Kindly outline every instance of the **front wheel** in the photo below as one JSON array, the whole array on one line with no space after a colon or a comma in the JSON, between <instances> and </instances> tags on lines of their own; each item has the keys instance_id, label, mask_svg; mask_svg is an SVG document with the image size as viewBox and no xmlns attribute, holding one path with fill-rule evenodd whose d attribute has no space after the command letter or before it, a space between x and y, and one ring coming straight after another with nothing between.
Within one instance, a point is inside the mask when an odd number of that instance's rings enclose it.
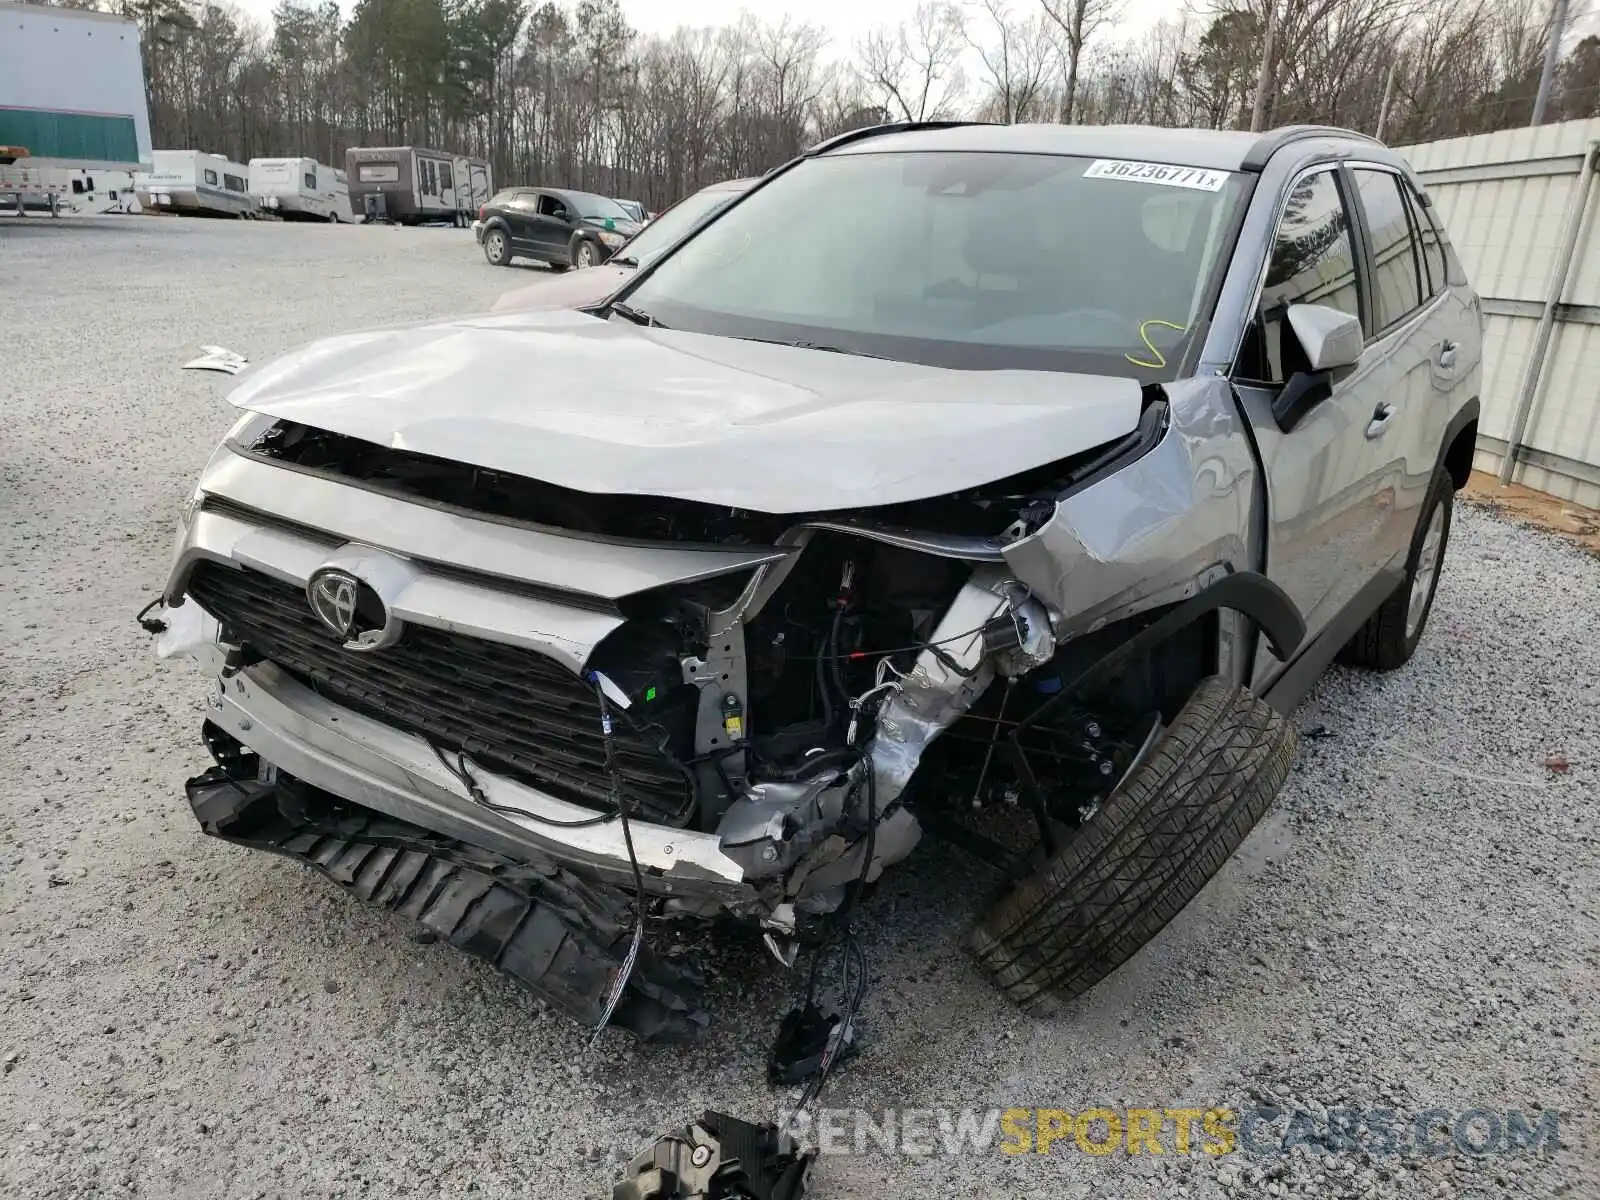
<instances>
[{"instance_id":1,"label":"front wheel","mask_svg":"<svg viewBox=\"0 0 1600 1200\"><path fill-rule=\"evenodd\" d=\"M587 240L580 240L573 251L572 258L574 267L578 269L586 269L597 265L598 255L593 243Z\"/></svg>"},{"instance_id":2,"label":"front wheel","mask_svg":"<svg viewBox=\"0 0 1600 1200\"><path fill-rule=\"evenodd\" d=\"M1012 886L981 917L966 939L969 948L1002 991L1026 1010L1042 1014L1091 988L1150 940L1197 895L1270 806L1287 776L1296 749L1293 731L1280 714L1243 687L1218 675L1203 680L1157 743L1133 768L1105 803L1054 856Z\"/></svg>"},{"instance_id":3,"label":"front wheel","mask_svg":"<svg viewBox=\"0 0 1600 1200\"><path fill-rule=\"evenodd\" d=\"M511 260L510 243L504 231L497 227L488 231L485 235L483 243L486 258L490 264L497 266L508 266Z\"/></svg>"},{"instance_id":4,"label":"front wheel","mask_svg":"<svg viewBox=\"0 0 1600 1200\"><path fill-rule=\"evenodd\" d=\"M1401 584L1368 619L1341 652L1341 660L1350 665L1382 671L1396 670L1410 660L1421 640L1432 607L1450 531L1453 508L1454 483L1446 468L1439 466L1430 487L1412 543Z\"/></svg>"}]
</instances>

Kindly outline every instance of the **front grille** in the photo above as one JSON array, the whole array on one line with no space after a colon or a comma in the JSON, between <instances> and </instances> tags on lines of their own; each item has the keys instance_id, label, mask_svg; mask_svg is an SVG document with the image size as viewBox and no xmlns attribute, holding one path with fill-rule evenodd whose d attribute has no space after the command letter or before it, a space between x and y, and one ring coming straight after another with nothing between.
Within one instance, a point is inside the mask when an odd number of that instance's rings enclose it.
<instances>
[{"instance_id":1,"label":"front grille","mask_svg":"<svg viewBox=\"0 0 1600 1200\"><path fill-rule=\"evenodd\" d=\"M311 612L302 589L255 571L202 561L191 573L187 593L222 624L226 640L245 646L331 699L522 781L552 795L591 808L610 809L598 702L589 685L562 665L534 651L418 626L409 626L399 644L371 653L350 652ZM694 795L689 775L660 747L669 725L656 724L648 731L631 728L619 712L613 742L619 787L635 812L649 820L682 826L693 816Z\"/></svg>"}]
</instances>

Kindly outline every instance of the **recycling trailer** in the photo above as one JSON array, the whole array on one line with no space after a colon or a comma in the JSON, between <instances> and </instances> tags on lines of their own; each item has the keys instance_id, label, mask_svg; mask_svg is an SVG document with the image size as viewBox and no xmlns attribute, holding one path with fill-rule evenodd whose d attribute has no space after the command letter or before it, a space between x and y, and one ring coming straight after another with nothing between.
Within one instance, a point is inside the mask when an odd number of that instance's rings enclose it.
<instances>
[{"instance_id":1,"label":"recycling trailer","mask_svg":"<svg viewBox=\"0 0 1600 1200\"><path fill-rule=\"evenodd\" d=\"M249 191L262 208L291 220L317 220L349 223L353 219L345 172L331 168L309 157L288 158L251 158L248 168Z\"/></svg>"},{"instance_id":2,"label":"recycling trailer","mask_svg":"<svg viewBox=\"0 0 1600 1200\"><path fill-rule=\"evenodd\" d=\"M142 208L195 215L251 217L258 215L259 207L249 187L247 167L218 155L197 151L158 150L153 152L153 170L134 176L134 189Z\"/></svg>"},{"instance_id":3,"label":"recycling trailer","mask_svg":"<svg viewBox=\"0 0 1600 1200\"><path fill-rule=\"evenodd\" d=\"M71 203L70 172L82 170L136 171L149 168L153 160L138 25L117 16L84 10L0 2L0 122L0 199L14 199L19 212L27 201L55 210Z\"/></svg>"},{"instance_id":4,"label":"recycling trailer","mask_svg":"<svg viewBox=\"0 0 1600 1200\"><path fill-rule=\"evenodd\" d=\"M347 153L346 171L352 208L367 219L412 224L444 220L465 228L492 193L492 179L487 161L416 147L351 148Z\"/></svg>"}]
</instances>

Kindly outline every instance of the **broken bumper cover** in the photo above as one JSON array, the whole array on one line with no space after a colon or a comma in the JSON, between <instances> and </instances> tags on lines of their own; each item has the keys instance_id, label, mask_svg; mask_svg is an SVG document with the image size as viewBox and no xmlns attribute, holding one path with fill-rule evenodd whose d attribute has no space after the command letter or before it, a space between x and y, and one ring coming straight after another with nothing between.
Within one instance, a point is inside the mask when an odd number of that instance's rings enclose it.
<instances>
[{"instance_id":1,"label":"broken bumper cover","mask_svg":"<svg viewBox=\"0 0 1600 1200\"><path fill-rule=\"evenodd\" d=\"M565 827L548 822L578 822L595 817L594 811L556 798L480 767L473 772L479 788L496 807L527 813L526 817L492 811L478 804L423 740L328 700L268 663L227 675L215 621L194 603L164 612L168 627L157 646L162 657L192 656L217 676L207 719L269 763L319 789L418 826L518 859L541 855L632 889L633 877L620 820ZM757 898L740 865L724 853L716 834L630 821L634 851L648 892L664 896L707 899L733 908Z\"/></svg>"},{"instance_id":2,"label":"broken bumper cover","mask_svg":"<svg viewBox=\"0 0 1600 1200\"><path fill-rule=\"evenodd\" d=\"M596 1028L627 955L634 921L626 897L614 889L592 886L546 858L518 861L342 801L296 781L242 779L219 765L186 782L187 798L203 830L215 837L299 860L365 900L407 916L461 950L482 959L581 1023ZM686 1041L696 1038L709 1021L697 1002L701 982L695 974L645 949L630 972L612 1022L647 1040ZM223 737L234 754L218 758L234 767L254 761Z\"/></svg>"}]
</instances>

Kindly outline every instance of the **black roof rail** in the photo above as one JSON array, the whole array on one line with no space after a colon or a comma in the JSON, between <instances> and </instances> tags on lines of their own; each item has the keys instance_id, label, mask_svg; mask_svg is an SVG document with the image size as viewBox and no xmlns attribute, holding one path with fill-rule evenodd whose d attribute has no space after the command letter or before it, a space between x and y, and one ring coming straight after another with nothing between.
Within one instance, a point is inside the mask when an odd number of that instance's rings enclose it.
<instances>
[{"instance_id":1,"label":"black roof rail","mask_svg":"<svg viewBox=\"0 0 1600 1200\"><path fill-rule=\"evenodd\" d=\"M1256 171L1262 170L1272 155L1285 146L1293 142L1318 137L1351 138L1379 146L1384 145L1378 139L1362 132L1334 126L1314 125L1291 125L1267 131L1261 135L1241 162L1241 169Z\"/></svg>"},{"instance_id":2,"label":"black roof rail","mask_svg":"<svg viewBox=\"0 0 1600 1200\"><path fill-rule=\"evenodd\" d=\"M967 120L922 120L918 121L894 122L864 127L844 132L824 140L802 152L801 157L808 157L829 151L843 145L868 138L897 133L944 129L968 126L994 126L999 122Z\"/></svg>"}]
</instances>

